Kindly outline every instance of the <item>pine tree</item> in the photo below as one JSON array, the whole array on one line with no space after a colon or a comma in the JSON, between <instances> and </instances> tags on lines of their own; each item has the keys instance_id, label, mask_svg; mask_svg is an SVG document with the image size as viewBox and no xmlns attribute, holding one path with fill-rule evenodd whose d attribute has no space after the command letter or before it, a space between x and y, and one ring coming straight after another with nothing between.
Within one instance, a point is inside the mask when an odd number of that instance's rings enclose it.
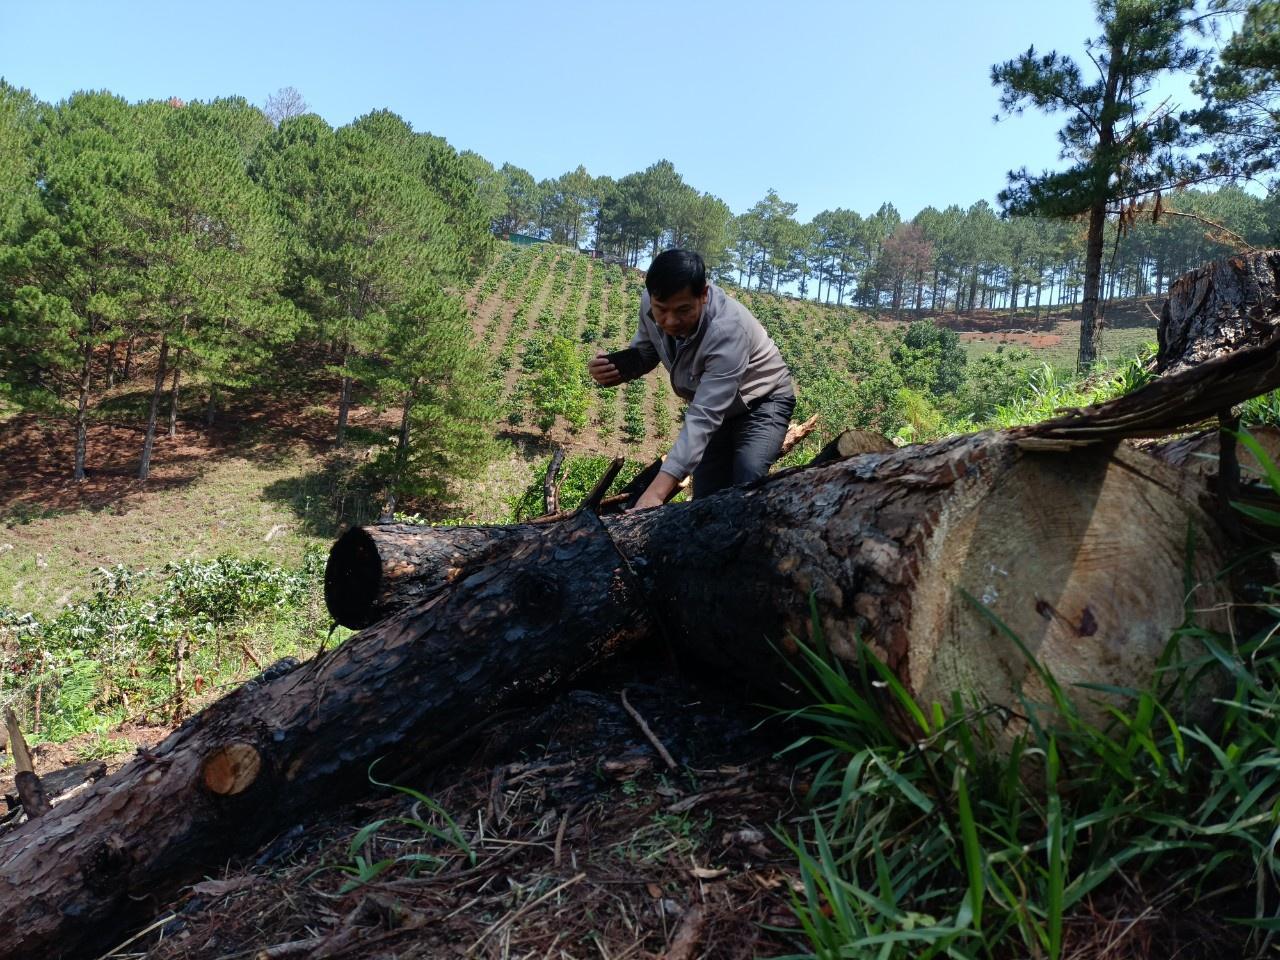
<instances>
[{"instance_id":1,"label":"pine tree","mask_svg":"<svg viewBox=\"0 0 1280 960\"><path fill-rule=\"evenodd\" d=\"M135 110L118 97L103 93L80 93L41 113L31 141L39 193L21 215L13 244L0 253L0 286L5 292L0 330L0 370L13 397L26 408L70 420L75 436L71 473L74 479L84 479L90 402L95 389L95 356L98 349L117 340L138 315L143 292L137 276L147 254L146 236L138 227L152 213L147 208L152 167Z\"/></svg>"},{"instance_id":2,"label":"pine tree","mask_svg":"<svg viewBox=\"0 0 1280 960\"><path fill-rule=\"evenodd\" d=\"M1201 109L1189 113L1185 119L1198 125L1202 134L1214 147L1207 159L1212 172L1240 176L1251 176L1280 167L1280 0L1253 0L1244 4L1243 16L1214 63L1202 65L1197 86L1205 101ZM1214 6L1234 13L1239 5L1228 0L1215 0Z\"/></svg>"},{"instance_id":3,"label":"pine tree","mask_svg":"<svg viewBox=\"0 0 1280 960\"><path fill-rule=\"evenodd\" d=\"M467 314L458 298L435 286L425 285L386 312L386 349L381 361L367 372L370 385L387 406L395 404L400 410L399 428L394 439L370 463L371 473L386 492L385 512L390 515L404 498L414 496L445 500L458 480L473 476L492 458L493 446L492 432L497 410L496 384L487 354L474 343Z\"/></svg>"},{"instance_id":4,"label":"pine tree","mask_svg":"<svg viewBox=\"0 0 1280 960\"><path fill-rule=\"evenodd\" d=\"M1096 361L1103 235L1109 204L1167 187L1180 176L1175 148L1184 141L1181 124L1167 105L1147 114L1143 101L1153 79L1165 72L1191 70L1201 61L1201 54L1186 41L1195 11L1195 0L1095 0L1101 35L1088 42L1088 51L1099 73L1088 83L1074 60L1055 51L1042 56L1032 47L1015 59L992 67L992 82L1001 88L1000 108L1017 114L1027 103L1048 112L1066 112L1068 119L1059 134L1063 157L1075 161L1066 170L1033 175L1025 169L1009 173L1009 187L999 197L1007 212L1069 217L1088 214L1084 293L1078 366L1085 370Z\"/></svg>"},{"instance_id":5,"label":"pine tree","mask_svg":"<svg viewBox=\"0 0 1280 960\"><path fill-rule=\"evenodd\" d=\"M28 91L16 88L0 79L0 245L10 242L27 206L36 200L36 177L34 168L32 143L40 105Z\"/></svg>"},{"instance_id":6,"label":"pine tree","mask_svg":"<svg viewBox=\"0 0 1280 960\"><path fill-rule=\"evenodd\" d=\"M149 246L143 278L147 291L145 335L160 346L139 471L141 480L148 477L160 404L167 377L171 377L169 404L170 433L175 427L180 378L184 371L200 371L211 389L250 382L244 378L276 344L288 342L298 326L276 292L281 279L282 243L266 194L248 177L242 133L256 124L269 129L266 118L243 102L219 101L212 104L191 103L180 107L156 102L138 109L147 117L146 131L154 165L146 230Z\"/></svg>"},{"instance_id":7,"label":"pine tree","mask_svg":"<svg viewBox=\"0 0 1280 960\"><path fill-rule=\"evenodd\" d=\"M343 445L354 384L363 384L374 404L401 409L401 430L393 452L380 456L378 466L394 498L412 492L440 497L453 479L470 471L488 448L478 441L494 405L485 390L488 381L477 358L463 349L470 337L458 293L491 254L490 208L477 189L474 169L440 138L414 132L399 116L380 110L334 132L313 115L286 121L263 144L255 163L256 176L274 195L291 234L285 290L308 316L314 337L336 356L330 370L342 380L335 442Z\"/></svg>"}]
</instances>

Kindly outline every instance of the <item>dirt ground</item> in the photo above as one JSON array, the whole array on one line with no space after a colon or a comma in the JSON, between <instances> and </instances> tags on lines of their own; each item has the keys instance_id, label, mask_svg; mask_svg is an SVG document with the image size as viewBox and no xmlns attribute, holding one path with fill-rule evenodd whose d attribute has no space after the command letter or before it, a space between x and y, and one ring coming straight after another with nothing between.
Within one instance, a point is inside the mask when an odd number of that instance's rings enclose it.
<instances>
[{"instance_id":1,"label":"dirt ground","mask_svg":"<svg viewBox=\"0 0 1280 960\"><path fill-rule=\"evenodd\" d=\"M788 899L796 882L795 862L782 841L803 791L791 764L774 756L796 735L764 711L750 707L705 679L672 675L669 657L655 652L619 660L544 706L491 725L445 764L394 779L405 790L371 787L369 799L298 824L283 824L277 837L251 856L210 871L209 878L154 905L153 915L102 960L225 960L263 956L403 960L457 956L553 958L743 958L780 955L803 948ZM622 704L622 692L677 765L671 769ZM360 882L358 861L382 866Z\"/></svg>"},{"instance_id":2,"label":"dirt ground","mask_svg":"<svg viewBox=\"0 0 1280 960\"><path fill-rule=\"evenodd\" d=\"M1042 349L1058 346L1063 342L1063 336L1055 333L1037 333L1008 331L999 333L967 332L960 333L960 339L962 343L977 342L990 342L1020 346L1033 349Z\"/></svg>"},{"instance_id":3,"label":"dirt ground","mask_svg":"<svg viewBox=\"0 0 1280 960\"><path fill-rule=\"evenodd\" d=\"M297 397L287 395L271 401L256 400L219 412L211 428L193 413L179 417L176 437L167 435L167 411L157 429L148 481L136 478L144 436L143 425L99 420L91 423L87 433L85 479L77 482L71 479L74 456L74 428L67 422L19 414L0 424L0 504L0 511L37 513L95 510L132 501L146 494L192 483L215 458L236 454L271 460L297 448L318 456L332 449L333 415L326 409L306 404ZM388 415L356 406L349 419L352 427L384 426Z\"/></svg>"}]
</instances>

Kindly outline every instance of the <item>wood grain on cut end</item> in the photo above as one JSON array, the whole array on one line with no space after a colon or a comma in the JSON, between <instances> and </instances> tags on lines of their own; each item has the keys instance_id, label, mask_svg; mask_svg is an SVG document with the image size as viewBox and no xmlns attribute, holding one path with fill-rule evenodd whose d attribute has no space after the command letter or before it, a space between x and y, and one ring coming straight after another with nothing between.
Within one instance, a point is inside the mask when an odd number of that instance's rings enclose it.
<instances>
[{"instance_id":1,"label":"wood grain on cut end","mask_svg":"<svg viewBox=\"0 0 1280 960\"><path fill-rule=\"evenodd\" d=\"M255 782L261 769L261 757L257 749L250 744L237 742L225 745L206 760L203 769L204 784L210 792L222 796L231 796L241 793Z\"/></svg>"},{"instance_id":2,"label":"wood grain on cut end","mask_svg":"<svg viewBox=\"0 0 1280 960\"><path fill-rule=\"evenodd\" d=\"M1105 722L1100 694L1085 690L1082 683L1133 689L1148 684L1188 606L1209 612L1228 598L1228 587L1215 576L1226 563L1211 520L1177 492L1180 480L1170 468L1137 451L1123 448L1081 450L1067 457L1027 454L971 508L950 515L921 574L911 610L909 685L923 701L950 704L952 691L960 691L967 701L999 704L1021 712L1023 701L1049 706L1052 697L1038 671L999 624L1013 634L1070 695L1088 721ZM1189 560L1193 579L1190 597L1183 582ZM1215 620L1216 614L1205 613L1200 622ZM1188 531L1194 546L1188 559Z\"/></svg>"}]
</instances>

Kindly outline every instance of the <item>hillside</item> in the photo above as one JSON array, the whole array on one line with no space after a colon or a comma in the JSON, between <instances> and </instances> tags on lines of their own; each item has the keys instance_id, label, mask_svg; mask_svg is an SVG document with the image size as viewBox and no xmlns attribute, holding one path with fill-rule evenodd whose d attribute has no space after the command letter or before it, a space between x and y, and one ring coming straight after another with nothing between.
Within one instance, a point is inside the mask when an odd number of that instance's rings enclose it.
<instances>
[{"instance_id":1,"label":"hillside","mask_svg":"<svg viewBox=\"0 0 1280 960\"><path fill-rule=\"evenodd\" d=\"M226 550L285 563L297 562L308 545L324 549L342 525L373 520L378 507L353 478L373 441L394 431L394 417L358 403L350 418L356 443L340 456L331 447L337 388L322 372L277 387L271 396L244 392L226 397L227 408L212 428L203 421L204 394L199 382L183 387L175 437L159 436L151 480L134 480L138 440L156 358L143 355L131 378L104 392L89 432L89 474L82 484L69 480L70 434L58 423L0 411L0 455L8 467L0 480L0 604L21 611L52 611L84 592L96 567L156 565L184 557L209 557ZM530 392L539 369L529 361L531 342L559 335L578 345L584 357L597 345L615 350L632 335L643 275L556 245L504 246L465 296L475 335L487 345L496 365L501 453L484 474L467 483L453 504L433 508L433 515L500 521L558 444L572 454L619 454L643 462L666 450L679 428L680 405L658 372L618 390L597 390L578 372L590 404L584 426L575 430L561 417L548 432L532 423ZM796 374L799 420L820 408L829 379L847 379L854 359L851 331L890 331L906 321L869 317L862 311L736 288L731 291L761 318ZM1007 348L1025 347L1033 360L1070 370L1078 338L1075 320L1046 311L1040 319L986 312L973 317L941 317L939 322L960 330L961 343L970 359ZM1150 316L1144 303L1111 308L1128 323L1103 332L1103 355L1126 355L1154 337L1154 329L1132 323ZM828 435L843 424L824 424Z\"/></svg>"},{"instance_id":2,"label":"hillside","mask_svg":"<svg viewBox=\"0 0 1280 960\"><path fill-rule=\"evenodd\" d=\"M507 245L466 297L476 335L486 343L502 377L500 400L504 431L538 448L557 443L574 453L598 453L616 450L641 460L662 452L678 431L679 403L658 373L616 391L592 390L587 426L571 431L562 420L547 433L531 425L529 392L538 369L525 361L530 343L537 338L566 337L584 349L618 349L635 330L637 302L643 287L643 274L582 255L570 248L550 243L527 246ZM874 316L856 308L728 287L767 327L795 374L799 397L798 420L816 412L810 387L827 376L847 376L854 360L849 335L858 330L892 331L917 318L907 311L899 320L887 313ZM1034 361L1073 371L1079 342L1078 319L1070 311L1045 309L1042 313L981 310L972 315L921 315L958 332L966 352L972 359L1008 346L1030 349ZM1151 298L1107 305L1108 325L1101 338L1101 355L1115 361L1131 355L1156 338Z\"/></svg>"}]
</instances>

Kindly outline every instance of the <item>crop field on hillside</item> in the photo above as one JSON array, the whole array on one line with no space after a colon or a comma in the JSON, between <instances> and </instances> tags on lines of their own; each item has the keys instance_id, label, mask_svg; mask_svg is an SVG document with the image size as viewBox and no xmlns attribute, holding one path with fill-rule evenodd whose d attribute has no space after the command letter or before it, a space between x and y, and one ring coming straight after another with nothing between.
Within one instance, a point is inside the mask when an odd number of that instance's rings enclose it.
<instances>
[{"instance_id":1,"label":"crop field on hillside","mask_svg":"<svg viewBox=\"0 0 1280 960\"><path fill-rule=\"evenodd\" d=\"M615 390L597 390L584 373L586 362L596 349L614 350L624 346L634 332L644 276L549 243L530 246L505 246L466 297L474 329L497 362L502 431L564 444L571 449L594 452L620 450L640 460L664 451L678 431L681 405L658 372ZM800 400L797 416L807 416L806 389L819 379L848 373L851 357L850 334L861 328L886 332L906 323L873 318L854 308L731 288L730 293L742 301L768 329L794 373ZM1079 343L1078 321L1061 318L1033 332L962 332L961 341L969 360L1016 347L1030 351L1029 363L1045 362L1061 371L1073 371ZM577 354L576 387L585 393L586 410L581 426L573 428L561 417L545 430L536 424L536 383L548 360L547 344L558 338L572 344ZM1115 362L1135 354L1155 338L1155 327L1104 327L1100 355Z\"/></svg>"}]
</instances>

